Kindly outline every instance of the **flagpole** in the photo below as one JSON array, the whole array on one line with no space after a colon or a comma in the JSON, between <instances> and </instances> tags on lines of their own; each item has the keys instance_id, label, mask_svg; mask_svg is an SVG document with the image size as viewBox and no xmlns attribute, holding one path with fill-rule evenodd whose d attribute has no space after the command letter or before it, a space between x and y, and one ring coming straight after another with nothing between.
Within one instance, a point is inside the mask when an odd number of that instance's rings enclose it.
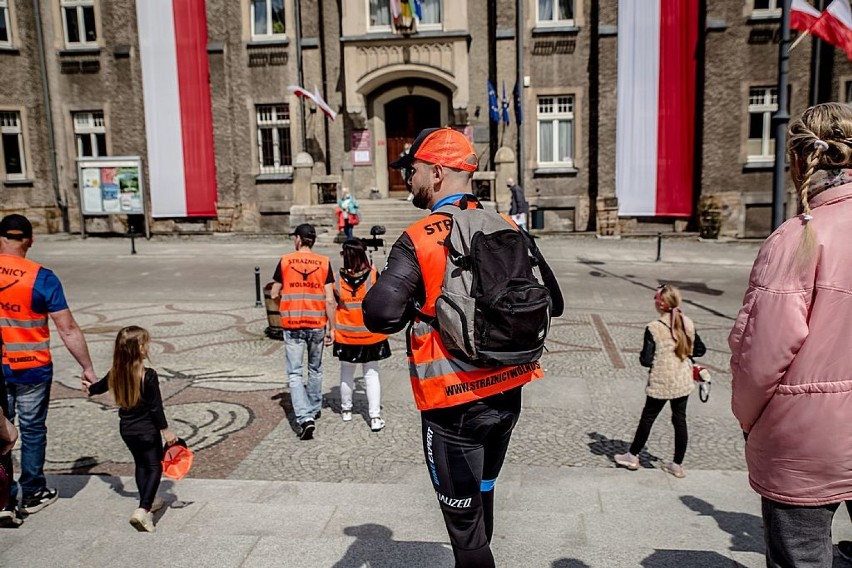
<instances>
[{"instance_id":1,"label":"flagpole","mask_svg":"<svg viewBox=\"0 0 852 568\"><path fill-rule=\"evenodd\" d=\"M785 220L784 207L784 197L786 154L786 132L789 119L788 83L790 36L790 20L791 0L782 0L781 37L779 44L778 82L778 109L771 119L774 128L775 148L772 202L772 228L774 232Z\"/></svg>"}]
</instances>

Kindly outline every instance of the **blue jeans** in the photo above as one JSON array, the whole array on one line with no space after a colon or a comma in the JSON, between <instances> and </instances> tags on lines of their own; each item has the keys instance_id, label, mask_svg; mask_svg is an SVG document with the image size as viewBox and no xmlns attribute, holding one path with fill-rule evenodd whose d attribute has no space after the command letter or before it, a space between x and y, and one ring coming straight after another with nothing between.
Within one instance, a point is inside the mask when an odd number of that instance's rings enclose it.
<instances>
[{"instance_id":1,"label":"blue jeans","mask_svg":"<svg viewBox=\"0 0 852 568\"><path fill-rule=\"evenodd\" d=\"M285 329L284 334L287 372L291 399L297 422L303 424L309 420L313 420L316 413L320 411L322 402L322 362L323 344L325 333L325 329L313 329L291 330ZM306 345L308 353L308 370L307 387L303 382L303 358Z\"/></svg>"},{"instance_id":2,"label":"blue jeans","mask_svg":"<svg viewBox=\"0 0 852 568\"><path fill-rule=\"evenodd\" d=\"M46 488L44 469L47 435L46 421L50 397L51 381L33 384L6 383L10 414L9 419L13 421L17 415L21 444L21 458L19 482L22 494L26 497ZM12 495L17 495L16 486L12 484Z\"/></svg>"}]
</instances>

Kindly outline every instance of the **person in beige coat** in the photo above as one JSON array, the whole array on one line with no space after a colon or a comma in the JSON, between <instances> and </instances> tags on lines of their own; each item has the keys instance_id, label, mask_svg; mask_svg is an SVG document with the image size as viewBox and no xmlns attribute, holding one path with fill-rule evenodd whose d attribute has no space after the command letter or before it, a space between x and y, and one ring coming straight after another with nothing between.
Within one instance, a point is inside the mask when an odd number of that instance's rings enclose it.
<instances>
[{"instance_id":1,"label":"person in beige coat","mask_svg":"<svg viewBox=\"0 0 852 568\"><path fill-rule=\"evenodd\" d=\"M646 328L643 349L640 355L640 364L650 368L646 392L646 400L636 432L628 453L614 455L614 462L631 470L637 470L640 464L638 455L646 443L655 420L667 402L670 401L672 412L672 422L675 432L675 449L673 461L662 464L663 470L678 478L686 476L682 465L688 442L688 434L686 418L686 408L689 395L694 390L694 383L691 359L705 354L706 348L695 330L694 323L681 310L681 293L676 287L666 284L657 289L654 299L659 318L649 323Z\"/></svg>"}]
</instances>

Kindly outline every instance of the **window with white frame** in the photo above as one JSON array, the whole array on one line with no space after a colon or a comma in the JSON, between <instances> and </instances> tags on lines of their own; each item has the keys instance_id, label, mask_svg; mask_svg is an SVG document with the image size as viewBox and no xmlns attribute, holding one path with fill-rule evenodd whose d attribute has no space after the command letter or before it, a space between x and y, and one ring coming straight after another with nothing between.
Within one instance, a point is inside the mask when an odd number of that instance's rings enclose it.
<instances>
[{"instance_id":1,"label":"window with white frame","mask_svg":"<svg viewBox=\"0 0 852 568\"><path fill-rule=\"evenodd\" d=\"M250 0L250 16L252 24L252 37L261 39L266 38L272 38L285 35L284 0Z\"/></svg>"},{"instance_id":2,"label":"window with white frame","mask_svg":"<svg viewBox=\"0 0 852 568\"><path fill-rule=\"evenodd\" d=\"M290 123L289 106L286 104L256 105L256 116L258 140L258 155L261 174L288 174L293 172L290 136Z\"/></svg>"},{"instance_id":3,"label":"window with white frame","mask_svg":"<svg viewBox=\"0 0 852 568\"><path fill-rule=\"evenodd\" d=\"M420 26L420 30L435 29L440 29L442 22L442 0L420 0L421 13Z\"/></svg>"},{"instance_id":4,"label":"window with white frame","mask_svg":"<svg viewBox=\"0 0 852 568\"><path fill-rule=\"evenodd\" d=\"M573 167L574 163L574 97L570 95L558 95L556 96L540 96L537 101L538 163L540 167Z\"/></svg>"},{"instance_id":5,"label":"window with white frame","mask_svg":"<svg viewBox=\"0 0 852 568\"><path fill-rule=\"evenodd\" d=\"M0 0L0 45L11 45L12 41L11 24L11 20L8 0Z\"/></svg>"},{"instance_id":6,"label":"window with white frame","mask_svg":"<svg viewBox=\"0 0 852 568\"><path fill-rule=\"evenodd\" d=\"M97 41L97 35L95 17L95 0L61 0L61 7L66 46L75 47L95 45Z\"/></svg>"},{"instance_id":7,"label":"window with white frame","mask_svg":"<svg viewBox=\"0 0 852 568\"><path fill-rule=\"evenodd\" d=\"M538 25L569 25L574 23L574 0L537 0L537 21Z\"/></svg>"},{"instance_id":8,"label":"window with white frame","mask_svg":"<svg viewBox=\"0 0 852 568\"><path fill-rule=\"evenodd\" d=\"M73 113L73 122L77 154L77 158L100 157L108 155L106 145L106 130L103 111L93 111L91 112L77 112Z\"/></svg>"},{"instance_id":9,"label":"window with white frame","mask_svg":"<svg viewBox=\"0 0 852 568\"><path fill-rule=\"evenodd\" d=\"M782 0L754 0L753 5L753 10L752 15L758 17L779 17L782 13Z\"/></svg>"},{"instance_id":10,"label":"window with white frame","mask_svg":"<svg viewBox=\"0 0 852 568\"><path fill-rule=\"evenodd\" d=\"M2 154L6 179L11 180L26 179L26 170L23 131L20 112L15 111L0 111L0 138L2 138Z\"/></svg>"},{"instance_id":11,"label":"window with white frame","mask_svg":"<svg viewBox=\"0 0 852 568\"><path fill-rule=\"evenodd\" d=\"M390 4L391 0L367 0L369 12L368 27L369 31L391 31L391 11Z\"/></svg>"},{"instance_id":12,"label":"window with white frame","mask_svg":"<svg viewBox=\"0 0 852 568\"><path fill-rule=\"evenodd\" d=\"M747 161L752 162L774 162L774 139L772 135L771 118L773 113L778 110L778 103L777 88L771 87L751 87L749 93L748 116L749 114L747 149Z\"/></svg>"}]
</instances>

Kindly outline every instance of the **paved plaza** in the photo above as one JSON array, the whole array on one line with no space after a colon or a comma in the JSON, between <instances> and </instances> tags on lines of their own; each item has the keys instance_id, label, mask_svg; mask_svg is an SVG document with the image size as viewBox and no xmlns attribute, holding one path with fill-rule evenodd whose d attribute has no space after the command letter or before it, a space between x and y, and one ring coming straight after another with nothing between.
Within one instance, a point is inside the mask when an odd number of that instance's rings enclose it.
<instances>
[{"instance_id":1,"label":"paved plaza","mask_svg":"<svg viewBox=\"0 0 852 568\"><path fill-rule=\"evenodd\" d=\"M136 535L125 520L135 506L132 458L119 437L117 412L106 395L89 399L80 392L79 369L57 338L53 342L56 371L48 422L47 468L64 499L27 520L21 530L0 532L0 565L107 565L127 551L141 555L156 542L179 553L146 552L139 565L234 566L452 566L452 557L423 463L419 418L410 393L402 334L391 337L393 357L381 365L384 431L370 432L363 384L356 392L354 421L340 421L338 362L326 350L323 411L313 441L297 439L284 372L283 343L265 338L266 311L255 306L254 267L261 267L262 282L269 281L278 258L293 247L287 238L214 236L138 241L134 256L126 239L38 237L29 257L55 270L63 281L71 308L85 333L99 376L108 370L115 333L124 325L139 324L153 333L152 366L159 370L169 423L197 452L191 478L164 486L175 503L161 516L157 535ZM543 236L538 242L558 277L566 302L565 314L554 322L543 363L547 377L524 388L524 407L498 487L495 550L499 565L574 568L589 566L761 566L763 562L759 499L747 486L741 433L730 411L727 336L740 304L758 242L701 242L686 237L666 239L657 263L655 239L598 240L592 237ZM664 281L678 285L709 353L703 360L714 376L711 397L705 405L694 396L689 407L690 444L684 464L688 477L678 481L658 469L673 453L673 434L666 409L655 426L638 473L615 468L612 456L627 449L642 409L646 372L637 362L645 324L654 317L653 290ZM835 522L835 540L852 535L849 519L841 514ZM316 248L339 266L338 249L329 244ZM56 545L32 553L46 537ZM377 267L384 263L384 250L373 254Z\"/></svg>"}]
</instances>

